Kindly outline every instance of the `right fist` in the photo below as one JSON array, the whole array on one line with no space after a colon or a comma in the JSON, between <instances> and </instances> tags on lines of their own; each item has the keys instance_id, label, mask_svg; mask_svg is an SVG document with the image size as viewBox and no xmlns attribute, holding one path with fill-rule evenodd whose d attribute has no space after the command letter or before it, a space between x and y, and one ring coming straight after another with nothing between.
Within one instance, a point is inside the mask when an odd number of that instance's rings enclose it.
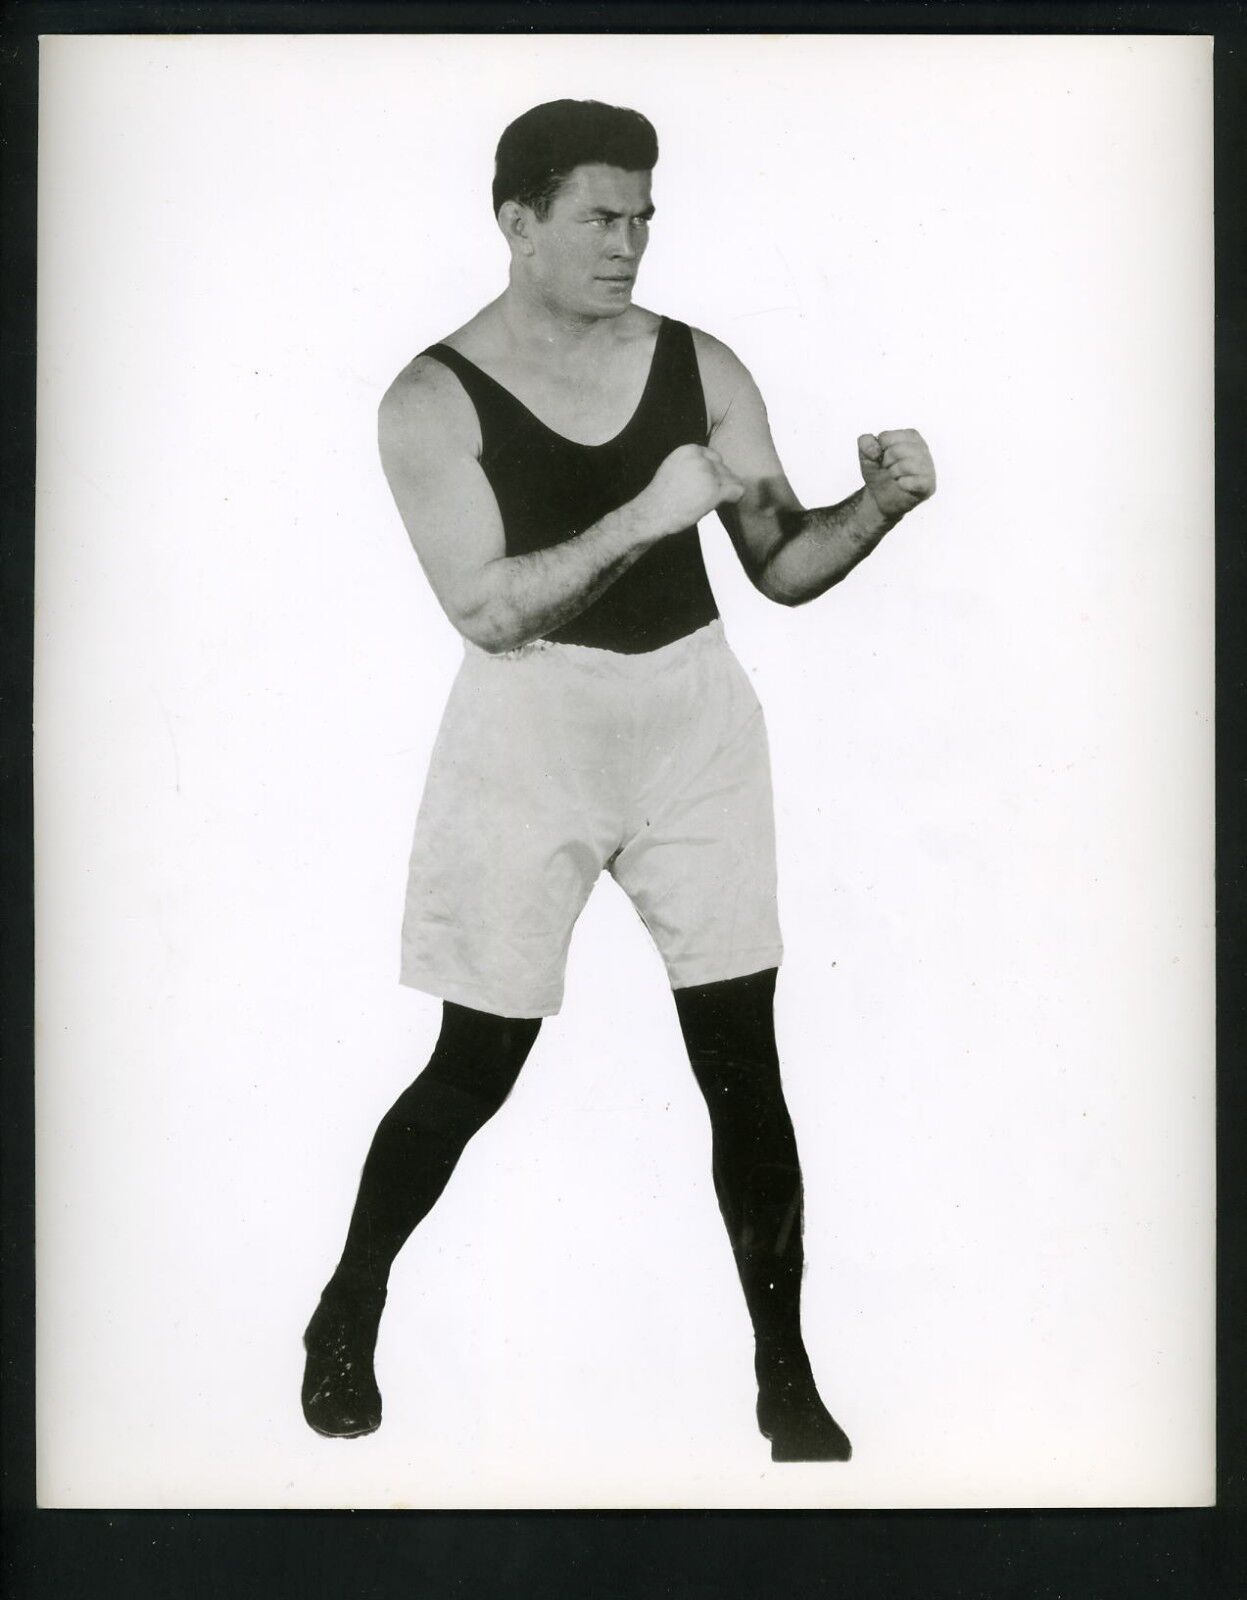
<instances>
[{"instance_id":1,"label":"right fist","mask_svg":"<svg viewBox=\"0 0 1247 1600\"><path fill-rule=\"evenodd\" d=\"M687 443L671 452L638 498L661 537L672 534L694 525L716 506L741 500L746 487L730 472L715 449Z\"/></svg>"}]
</instances>

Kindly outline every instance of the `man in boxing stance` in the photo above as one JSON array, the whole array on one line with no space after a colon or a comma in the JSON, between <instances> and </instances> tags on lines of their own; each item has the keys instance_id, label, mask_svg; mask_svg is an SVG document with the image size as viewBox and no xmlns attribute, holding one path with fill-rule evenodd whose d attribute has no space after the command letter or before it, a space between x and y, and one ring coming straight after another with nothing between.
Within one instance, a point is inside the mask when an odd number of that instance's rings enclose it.
<instances>
[{"instance_id":1,"label":"man in boxing stance","mask_svg":"<svg viewBox=\"0 0 1247 1600\"><path fill-rule=\"evenodd\" d=\"M371 1433L382 1418L372 1359L392 1261L438 1197L467 1142L506 1100L545 1017L559 1011L570 931L600 871L608 870L632 899L665 960L682 1035L711 1119L714 1181L755 1335L758 1422L776 1460L848 1460L850 1442L820 1400L800 1330L803 1186L774 1043L772 1003L780 951L768 751L760 706L725 640L701 556L697 521L716 509L754 586L781 605L803 604L837 583L936 485L929 451L912 429L858 439L863 487L834 507L804 510L786 479L751 375L718 340L632 303L650 225L657 136L642 115L592 102L559 101L530 110L505 130L498 148L492 204L511 257L508 288L462 327L412 360L383 398L379 427L382 464L423 569L466 650L436 743L415 832L403 927L401 981L443 999L443 1024L430 1063L383 1118L368 1153L343 1253L305 1334L304 1413L312 1428L331 1437Z\"/></svg>"}]
</instances>

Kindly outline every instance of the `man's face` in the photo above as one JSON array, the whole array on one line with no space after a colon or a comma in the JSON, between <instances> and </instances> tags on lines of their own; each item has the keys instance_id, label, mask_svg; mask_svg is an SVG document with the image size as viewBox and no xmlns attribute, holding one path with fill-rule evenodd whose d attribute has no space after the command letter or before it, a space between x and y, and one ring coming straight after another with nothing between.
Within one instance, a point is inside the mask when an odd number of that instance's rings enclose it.
<instances>
[{"instance_id":1,"label":"man's face","mask_svg":"<svg viewBox=\"0 0 1247 1600\"><path fill-rule=\"evenodd\" d=\"M650 173L594 164L578 166L565 180L544 220L533 221L533 277L547 301L558 309L598 317L618 316L630 305L633 285L647 242L652 211Z\"/></svg>"}]
</instances>

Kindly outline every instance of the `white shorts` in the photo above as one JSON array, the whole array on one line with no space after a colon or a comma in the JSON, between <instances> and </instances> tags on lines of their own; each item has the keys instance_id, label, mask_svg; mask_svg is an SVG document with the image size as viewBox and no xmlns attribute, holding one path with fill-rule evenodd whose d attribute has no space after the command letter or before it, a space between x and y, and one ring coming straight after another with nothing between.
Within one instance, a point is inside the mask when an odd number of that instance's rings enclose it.
<instances>
[{"instance_id":1,"label":"white shorts","mask_svg":"<svg viewBox=\"0 0 1247 1600\"><path fill-rule=\"evenodd\" d=\"M403 924L401 983L471 1008L509 1017L542 1017L560 1010L570 932L604 867L628 894L659 949L673 988L724 980L777 966L783 955L777 916L773 809L767 741L760 703L716 621L667 647L634 655L541 641L495 656L468 644L436 741L414 836Z\"/></svg>"}]
</instances>

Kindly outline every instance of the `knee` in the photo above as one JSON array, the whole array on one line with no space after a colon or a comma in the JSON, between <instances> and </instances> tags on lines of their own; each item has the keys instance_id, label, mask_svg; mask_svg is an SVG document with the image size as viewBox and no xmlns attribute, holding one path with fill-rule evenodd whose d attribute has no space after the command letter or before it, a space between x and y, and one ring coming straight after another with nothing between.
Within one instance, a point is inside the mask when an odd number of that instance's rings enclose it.
<instances>
[{"instance_id":1,"label":"knee","mask_svg":"<svg viewBox=\"0 0 1247 1600\"><path fill-rule=\"evenodd\" d=\"M780 1159L759 1161L750 1166L746 1182L749 1197L756 1204L765 1206L788 1205L800 1194L802 1183L800 1168L795 1160Z\"/></svg>"},{"instance_id":2,"label":"knee","mask_svg":"<svg viewBox=\"0 0 1247 1600\"><path fill-rule=\"evenodd\" d=\"M531 1050L541 1026L541 1018L511 1018L473 1010L446 1001L436 1054L455 1059L512 1065L518 1070Z\"/></svg>"},{"instance_id":3,"label":"knee","mask_svg":"<svg viewBox=\"0 0 1247 1600\"><path fill-rule=\"evenodd\" d=\"M778 1075L778 1055L775 1039L773 1013L775 970L707 985L673 991L676 1010L690 1061L703 1086L730 1086L732 1081L745 1076L756 1081Z\"/></svg>"},{"instance_id":4,"label":"knee","mask_svg":"<svg viewBox=\"0 0 1247 1600\"><path fill-rule=\"evenodd\" d=\"M421 1079L439 1086L443 1094L481 1113L483 1120L501 1106L510 1093L535 1042L540 1026L540 1019L513 1019L474 1011L447 1003L444 1009L442 1029L430 1061Z\"/></svg>"}]
</instances>

